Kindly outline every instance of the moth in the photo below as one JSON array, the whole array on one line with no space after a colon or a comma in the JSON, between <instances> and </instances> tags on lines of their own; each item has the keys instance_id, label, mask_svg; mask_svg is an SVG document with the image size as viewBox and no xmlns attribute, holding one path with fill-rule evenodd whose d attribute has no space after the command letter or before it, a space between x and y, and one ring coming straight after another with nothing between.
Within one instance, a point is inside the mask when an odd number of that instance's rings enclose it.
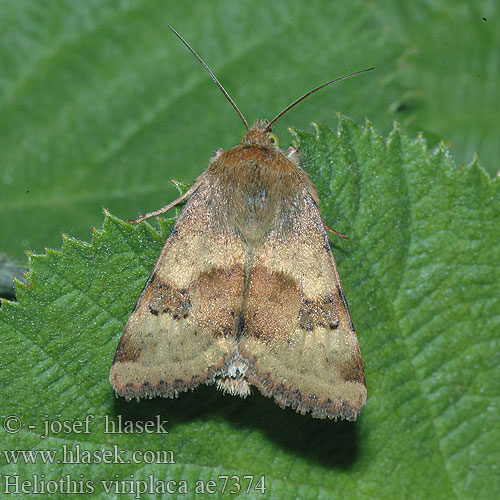
<instances>
[{"instance_id":1,"label":"moth","mask_svg":"<svg viewBox=\"0 0 500 500\"><path fill-rule=\"evenodd\" d=\"M243 121L247 131L240 144L225 151L219 149L213 155L207 169L183 195L165 207L132 221L137 222L166 211L185 199L185 204L125 327L112 364L110 381L117 395L128 398L174 397L201 384L215 384L225 393L247 397L253 385L264 395L273 398L283 408L289 406L303 414L310 412L311 417L355 420L366 400L365 376L358 342L327 235L328 228L320 216L318 194L307 174L300 166L300 151L292 146L284 153L277 144L271 127L289 109L320 88L372 68L338 78L314 89L292 103L272 120L258 120L251 128L234 102L202 59L176 31L170 27L207 70Z\"/></svg>"}]
</instances>

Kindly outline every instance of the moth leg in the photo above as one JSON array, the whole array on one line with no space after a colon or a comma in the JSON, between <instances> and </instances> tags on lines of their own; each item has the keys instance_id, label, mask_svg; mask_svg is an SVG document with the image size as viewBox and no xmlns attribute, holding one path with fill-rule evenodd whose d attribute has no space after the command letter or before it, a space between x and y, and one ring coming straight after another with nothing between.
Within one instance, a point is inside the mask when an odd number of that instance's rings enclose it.
<instances>
[{"instance_id":1,"label":"moth leg","mask_svg":"<svg viewBox=\"0 0 500 500\"><path fill-rule=\"evenodd\" d=\"M159 215L166 212L175 206L186 198L192 195L197 188L199 187L199 183L196 182L182 195L178 198L162 208L152 212L150 212L134 220L127 219L127 222L133 224L138 223L142 221L151 217Z\"/></svg>"},{"instance_id":2,"label":"moth leg","mask_svg":"<svg viewBox=\"0 0 500 500\"><path fill-rule=\"evenodd\" d=\"M325 229L331 232L331 233L336 235L345 239L349 239L348 236L345 235L331 228L325 223L324 222Z\"/></svg>"}]
</instances>

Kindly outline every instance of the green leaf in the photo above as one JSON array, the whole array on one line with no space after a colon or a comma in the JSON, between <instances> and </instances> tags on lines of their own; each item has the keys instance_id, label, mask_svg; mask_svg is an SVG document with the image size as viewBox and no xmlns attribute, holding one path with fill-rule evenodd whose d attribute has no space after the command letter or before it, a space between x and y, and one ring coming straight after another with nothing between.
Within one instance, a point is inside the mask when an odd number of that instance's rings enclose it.
<instances>
[{"instance_id":1,"label":"green leaf","mask_svg":"<svg viewBox=\"0 0 500 500\"><path fill-rule=\"evenodd\" d=\"M48 480L70 475L72 479L94 481L94 498L107 498L99 480L128 479L187 480L192 499L196 480L217 480L220 475L266 477L266 495L254 490L243 498L300 499L360 498L381 499L419 498L494 499L500 489L498 470L500 372L499 345L500 309L498 294L500 251L500 205L499 180L492 182L476 162L457 170L444 145L430 152L421 136L414 141L396 125L387 140L376 133L369 122L362 129L341 115L337 134L318 124L315 134L295 131L304 166L319 189L326 224L348 235L350 240L333 239L334 251L358 334L366 370L368 401L356 423L315 420L278 407L273 401L256 394L245 400L223 395L213 387L204 386L173 400L160 398L137 403L115 398L107 378L120 333L171 228L171 221L163 222L159 233L146 222L134 227L109 214L89 244L65 236L62 250L30 256L29 285L18 284L18 303L4 302L0 310L0 419L16 414L24 425L18 433L9 434L0 428L1 450L56 450L60 459L62 446L93 451L119 449L131 460L134 450L171 450L176 463L86 464L8 464L5 455L0 455L1 476L17 474L24 480L43 473ZM118 414L125 420L167 420L168 434L105 434L105 418L115 420ZM91 433L61 432L42 439L44 421L80 421L94 414ZM61 492L53 498L67 498Z\"/></svg>"}]
</instances>

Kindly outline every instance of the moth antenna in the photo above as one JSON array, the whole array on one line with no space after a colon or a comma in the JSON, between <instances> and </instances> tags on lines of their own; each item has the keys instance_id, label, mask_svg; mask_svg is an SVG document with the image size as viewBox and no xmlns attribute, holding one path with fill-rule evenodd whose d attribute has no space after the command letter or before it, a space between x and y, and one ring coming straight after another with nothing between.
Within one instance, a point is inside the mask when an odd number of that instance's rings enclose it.
<instances>
[{"instance_id":1,"label":"moth antenna","mask_svg":"<svg viewBox=\"0 0 500 500\"><path fill-rule=\"evenodd\" d=\"M270 121L265 130L265 132L270 132L274 123L292 108L299 103L308 97L312 94L323 88L332 84L352 77L375 69L375 67L371 67L366 69L360 70L353 73L342 76L327 82L311 90L299 98L294 101L284 109Z\"/></svg>"},{"instance_id":2,"label":"moth antenna","mask_svg":"<svg viewBox=\"0 0 500 500\"><path fill-rule=\"evenodd\" d=\"M209 74L213 80L222 92L226 98L231 104L243 122L248 132L250 129L248 123L236 104L222 85L208 66L201 57L175 29L171 25L167 25L171 30L200 62Z\"/></svg>"}]
</instances>

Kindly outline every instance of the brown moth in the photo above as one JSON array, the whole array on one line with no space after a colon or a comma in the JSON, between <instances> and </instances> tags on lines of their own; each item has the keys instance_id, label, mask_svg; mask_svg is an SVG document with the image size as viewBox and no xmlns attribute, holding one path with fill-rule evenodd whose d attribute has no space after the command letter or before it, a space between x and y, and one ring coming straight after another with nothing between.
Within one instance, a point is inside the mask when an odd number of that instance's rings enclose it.
<instances>
[{"instance_id":1,"label":"brown moth","mask_svg":"<svg viewBox=\"0 0 500 500\"><path fill-rule=\"evenodd\" d=\"M215 384L226 393L246 397L254 385L264 396L273 397L281 407L290 406L303 414L310 411L313 417L355 420L366 400L365 378L359 346L328 239L326 226L319 213L317 192L307 174L299 167L299 151L292 147L285 153L277 146L272 126L286 111L312 93L348 75L324 84L298 99L270 121L260 119L251 127L208 67L180 35L170 28L202 63L243 120L247 131L240 144L226 151L218 150L211 159L208 168L185 194L165 207L133 221L137 222L166 211L184 199L185 204L127 323L116 351L109 379L117 394L128 399L158 396L173 397L202 383Z\"/></svg>"}]
</instances>

